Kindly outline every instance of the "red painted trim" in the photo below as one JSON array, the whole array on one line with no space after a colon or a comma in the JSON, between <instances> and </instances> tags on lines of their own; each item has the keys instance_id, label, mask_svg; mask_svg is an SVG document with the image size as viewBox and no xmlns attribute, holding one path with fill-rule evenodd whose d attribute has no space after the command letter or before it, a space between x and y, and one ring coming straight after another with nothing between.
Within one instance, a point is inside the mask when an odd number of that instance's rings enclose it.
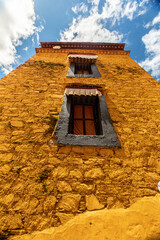
<instances>
[{"instance_id":1,"label":"red painted trim","mask_svg":"<svg viewBox=\"0 0 160 240\"><path fill-rule=\"evenodd\" d=\"M53 48L55 46L60 46L62 50L63 49L84 49L105 50L122 50L123 52L125 44L123 43L103 43L85 42L41 42L41 48Z\"/></svg>"}]
</instances>

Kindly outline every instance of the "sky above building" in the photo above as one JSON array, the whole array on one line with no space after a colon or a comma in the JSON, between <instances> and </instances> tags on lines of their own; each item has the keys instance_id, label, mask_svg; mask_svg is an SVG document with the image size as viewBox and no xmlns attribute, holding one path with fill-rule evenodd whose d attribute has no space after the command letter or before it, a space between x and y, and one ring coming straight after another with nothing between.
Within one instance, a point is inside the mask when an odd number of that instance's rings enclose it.
<instances>
[{"instance_id":1,"label":"sky above building","mask_svg":"<svg viewBox=\"0 0 160 240\"><path fill-rule=\"evenodd\" d=\"M125 43L125 50L131 50L130 57L142 66L148 72L160 82L160 1L156 0L57 0L0 0L0 78L7 74L35 54L35 48L39 47L41 42L71 41L78 42L102 42Z\"/></svg>"}]
</instances>

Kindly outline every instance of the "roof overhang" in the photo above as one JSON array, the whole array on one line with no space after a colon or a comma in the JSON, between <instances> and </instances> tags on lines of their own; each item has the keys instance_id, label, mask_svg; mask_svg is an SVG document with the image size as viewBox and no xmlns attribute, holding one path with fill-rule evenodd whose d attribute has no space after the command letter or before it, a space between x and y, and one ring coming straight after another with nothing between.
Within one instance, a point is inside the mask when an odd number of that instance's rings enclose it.
<instances>
[{"instance_id":1,"label":"roof overhang","mask_svg":"<svg viewBox=\"0 0 160 240\"><path fill-rule=\"evenodd\" d=\"M68 57L70 62L79 63L87 64L88 63L95 63L98 57L99 56L92 54L94 55L80 54L69 54Z\"/></svg>"},{"instance_id":2,"label":"roof overhang","mask_svg":"<svg viewBox=\"0 0 160 240\"><path fill-rule=\"evenodd\" d=\"M124 49L125 44L123 43L109 43L91 42L41 42L41 48L45 48L60 49L87 49L92 50L90 49L97 50L119 50L123 51Z\"/></svg>"},{"instance_id":3,"label":"roof overhang","mask_svg":"<svg viewBox=\"0 0 160 240\"><path fill-rule=\"evenodd\" d=\"M65 93L64 94L68 96L70 95L85 96L97 96L101 97L102 95L102 93L96 88L92 88L94 87L89 88L79 87L80 88L76 87L78 88L74 87L72 87L68 88L68 86L65 90Z\"/></svg>"}]
</instances>

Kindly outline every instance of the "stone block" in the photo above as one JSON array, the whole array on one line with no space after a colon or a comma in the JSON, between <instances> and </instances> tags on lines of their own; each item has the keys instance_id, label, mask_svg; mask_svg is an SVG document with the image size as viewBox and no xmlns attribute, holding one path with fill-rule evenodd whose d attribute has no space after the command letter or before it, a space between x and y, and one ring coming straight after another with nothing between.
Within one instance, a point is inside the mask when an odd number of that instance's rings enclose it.
<instances>
[{"instance_id":1,"label":"stone block","mask_svg":"<svg viewBox=\"0 0 160 240\"><path fill-rule=\"evenodd\" d=\"M84 177L87 179L92 180L96 179L100 179L104 177L104 174L101 168L94 168L90 170L85 172Z\"/></svg>"},{"instance_id":2,"label":"stone block","mask_svg":"<svg viewBox=\"0 0 160 240\"><path fill-rule=\"evenodd\" d=\"M15 214L14 216L9 214L5 214L7 215L1 218L0 219L0 225L2 230L5 231L5 230L8 231L12 229L20 229L24 226L23 225L21 218L21 215L19 214Z\"/></svg>"},{"instance_id":3,"label":"stone block","mask_svg":"<svg viewBox=\"0 0 160 240\"><path fill-rule=\"evenodd\" d=\"M55 178L62 179L67 177L69 173L68 169L67 168L67 167L62 168L64 167L57 167L59 168L55 168L53 171L52 177L53 176Z\"/></svg>"},{"instance_id":4,"label":"stone block","mask_svg":"<svg viewBox=\"0 0 160 240\"><path fill-rule=\"evenodd\" d=\"M108 173L111 180L112 179L113 180L119 178L119 180L124 178L125 177L126 177L125 171L123 169L119 169L117 170L113 170Z\"/></svg>"},{"instance_id":5,"label":"stone block","mask_svg":"<svg viewBox=\"0 0 160 240\"><path fill-rule=\"evenodd\" d=\"M0 152L3 151L9 151L10 150L9 147L11 145L7 144L3 144L3 142L0 146Z\"/></svg>"},{"instance_id":6,"label":"stone block","mask_svg":"<svg viewBox=\"0 0 160 240\"><path fill-rule=\"evenodd\" d=\"M65 146L62 146L59 150L58 152L60 153L69 154L71 151L71 146L67 146L69 145Z\"/></svg>"},{"instance_id":7,"label":"stone block","mask_svg":"<svg viewBox=\"0 0 160 240\"><path fill-rule=\"evenodd\" d=\"M68 192L72 191L72 190L71 186L66 182L64 181L60 181L57 183L57 187L60 192Z\"/></svg>"},{"instance_id":8,"label":"stone block","mask_svg":"<svg viewBox=\"0 0 160 240\"><path fill-rule=\"evenodd\" d=\"M94 158L89 158L86 160L84 162L86 166L86 169L88 166L92 166L93 167L99 165L103 166L106 159L104 158L96 157L92 157Z\"/></svg>"},{"instance_id":9,"label":"stone block","mask_svg":"<svg viewBox=\"0 0 160 240\"><path fill-rule=\"evenodd\" d=\"M11 153L7 153L1 154L0 152L0 162L7 162L11 160L13 156L13 154Z\"/></svg>"},{"instance_id":10,"label":"stone block","mask_svg":"<svg viewBox=\"0 0 160 240\"><path fill-rule=\"evenodd\" d=\"M57 200L55 196L47 196L47 197L44 202L44 210L45 212L49 212L53 210L55 206Z\"/></svg>"},{"instance_id":11,"label":"stone block","mask_svg":"<svg viewBox=\"0 0 160 240\"><path fill-rule=\"evenodd\" d=\"M24 126L24 123L22 121L14 120L12 121L11 122L11 126L14 127L20 128Z\"/></svg>"},{"instance_id":12,"label":"stone block","mask_svg":"<svg viewBox=\"0 0 160 240\"><path fill-rule=\"evenodd\" d=\"M11 168L10 165L6 164L2 166L0 166L0 174L8 174Z\"/></svg>"},{"instance_id":13,"label":"stone block","mask_svg":"<svg viewBox=\"0 0 160 240\"><path fill-rule=\"evenodd\" d=\"M61 224L63 224L67 222L71 219L75 217L74 216L73 214L68 214L59 212L59 213L56 214L60 220Z\"/></svg>"},{"instance_id":14,"label":"stone block","mask_svg":"<svg viewBox=\"0 0 160 240\"><path fill-rule=\"evenodd\" d=\"M79 165L83 164L83 161L81 157L70 156L66 158L65 157L64 161L70 164L75 164Z\"/></svg>"},{"instance_id":15,"label":"stone block","mask_svg":"<svg viewBox=\"0 0 160 240\"><path fill-rule=\"evenodd\" d=\"M0 135L0 142L6 142L8 140L6 135L4 134L5 135Z\"/></svg>"},{"instance_id":16,"label":"stone block","mask_svg":"<svg viewBox=\"0 0 160 240\"><path fill-rule=\"evenodd\" d=\"M86 204L87 210L91 211L94 210L98 210L104 208L104 205L99 203L98 198L97 200L96 196L92 195L87 195L86 198Z\"/></svg>"},{"instance_id":17,"label":"stone block","mask_svg":"<svg viewBox=\"0 0 160 240\"><path fill-rule=\"evenodd\" d=\"M104 149L100 149L99 154L101 155L99 156L108 157L112 157L113 155L113 150L111 149L106 149L108 148Z\"/></svg>"},{"instance_id":18,"label":"stone block","mask_svg":"<svg viewBox=\"0 0 160 240\"><path fill-rule=\"evenodd\" d=\"M28 209L27 207L26 213L29 215L35 214L37 210L36 210L39 204L39 200L35 197L34 197L30 199L29 202Z\"/></svg>"},{"instance_id":19,"label":"stone block","mask_svg":"<svg viewBox=\"0 0 160 240\"><path fill-rule=\"evenodd\" d=\"M57 158L49 154L49 156L48 163L53 165L53 166L61 163L61 161Z\"/></svg>"},{"instance_id":20,"label":"stone block","mask_svg":"<svg viewBox=\"0 0 160 240\"><path fill-rule=\"evenodd\" d=\"M34 134L39 133L44 133L45 131L45 129L43 128L36 128L38 129L33 129L33 132Z\"/></svg>"},{"instance_id":21,"label":"stone block","mask_svg":"<svg viewBox=\"0 0 160 240\"><path fill-rule=\"evenodd\" d=\"M25 132L20 130L18 132L17 130L12 132L12 136L20 136L24 135Z\"/></svg>"},{"instance_id":22,"label":"stone block","mask_svg":"<svg viewBox=\"0 0 160 240\"><path fill-rule=\"evenodd\" d=\"M92 192L94 189L94 185L84 184L85 183L74 182L72 185L72 189L82 195L87 194L93 193Z\"/></svg>"},{"instance_id":23,"label":"stone block","mask_svg":"<svg viewBox=\"0 0 160 240\"><path fill-rule=\"evenodd\" d=\"M112 197L108 197L107 200L107 208L111 208L113 206L114 202L114 198Z\"/></svg>"},{"instance_id":24,"label":"stone block","mask_svg":"<svg viewBox=\"0 0 160 240\"><path fill-rule=\"evenodd\" d=\"M6 195L2 198L0 199L0 203L6 206L7 207L11 207L11 205L14 199L14 194L11 193L11 194Z\"/></svg>"},{"instance_id":25,"label":"stone block","mask_svg":"<svg viewBox=\"0 0 160 240\"><path fill-rule=\"evenodd\" d=\"M29 203L26 201L21 200L17 202L13 208L14 211L17 211L22 212L20 211L24 212L27 211Z\"/></svg>"},{"instance_id":26,"label":"stone block","mask_svg":"<svg viewBox=\"0 0 160 240\"><path fill-rule=\"evenodd\" d=\"M82 172L80 170L76 169L75 170L71 170L69 174L69 178L76 179L82 179L83 177Z\"/></svg>"},{"instance_id":27,"label":"stone block","mask_svg":"<svg viewBox=\"0 0 160 240\"><path fill-rule=\"evenodd\" d=\"M79 203L81 198L81 195L79 194L75 194L65 193L67 194L63 194L62 197L58 203L58 204L57 208L60 210L58 211L74 212L77 212L79 207Z\"/></svg>"}]
</instances>

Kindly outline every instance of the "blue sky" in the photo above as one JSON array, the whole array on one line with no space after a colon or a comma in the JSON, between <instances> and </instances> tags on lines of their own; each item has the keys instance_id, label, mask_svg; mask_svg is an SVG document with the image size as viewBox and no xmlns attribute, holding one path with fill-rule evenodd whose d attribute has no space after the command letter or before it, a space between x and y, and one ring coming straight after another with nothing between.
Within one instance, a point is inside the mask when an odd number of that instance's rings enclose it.
<instances>
[{"instance_id":1,"label":"blue sky","mask_svg":"<svg viewBox=\"0 0 160 240\"><path fill-rule=\"evenodd\" d=\"M0 78L14 69L19 65L25 62L27 59L35 54L35 48L38 47L40 42L68 41L107 42L117 42L126 43L125 50L131 50L130 56L142 66L147 71L160 82L160 2L156 0L71 0L0 0Z\"/></svg>"}]
</instances>

